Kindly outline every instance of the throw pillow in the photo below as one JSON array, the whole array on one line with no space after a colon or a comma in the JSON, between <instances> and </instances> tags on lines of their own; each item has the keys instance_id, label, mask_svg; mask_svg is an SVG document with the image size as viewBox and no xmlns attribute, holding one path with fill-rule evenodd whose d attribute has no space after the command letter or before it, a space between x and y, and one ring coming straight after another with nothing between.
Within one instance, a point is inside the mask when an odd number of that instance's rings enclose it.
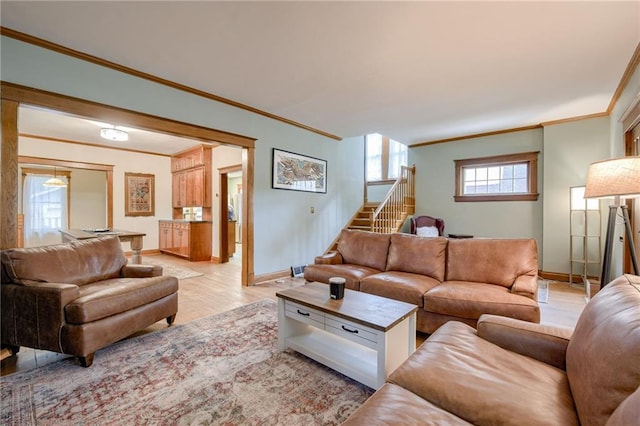
<instances>
[{"instance_id":1,"label":"throw pillow","mask_svg":"<svg viewBox=\"0 0 640 426\"><path fill-rule=\"evenodd\" d=\"M439 235L438 229L434 226L427 226L425 227L417 227L416 231L416 235L424 237L438 237Z\"/></svg>"}]
</instances>

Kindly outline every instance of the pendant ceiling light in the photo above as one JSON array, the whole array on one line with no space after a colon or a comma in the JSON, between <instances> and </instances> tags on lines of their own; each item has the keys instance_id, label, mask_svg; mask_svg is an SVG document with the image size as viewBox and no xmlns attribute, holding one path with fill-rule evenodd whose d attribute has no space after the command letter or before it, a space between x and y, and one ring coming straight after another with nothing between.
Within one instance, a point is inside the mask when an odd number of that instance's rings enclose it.
<instances>
[{"instance_id":1,"label":"pendant ceiling light","mask_svg":"<svg viewBox=\"0 0 640 426\"><path fill-rule=\"evenodd\" d=\"M123 130L117 128L114 126L109 128L102 128L100 131L100 136L105 139L113 141L128 141L128 133Z\"/></svg>"},{"instance_id":2,"label":"pendant ceiling light","mask_svg":"<svg viewBox=\"0 0 640 426\"><path fill-rule=\"evenodd\" d=\"M66 187L67 183L58 178L57 177L56 169L54 167L54 177L50 178L43 183L43 186L50 187Z\"/></svg>"}]
</instances>

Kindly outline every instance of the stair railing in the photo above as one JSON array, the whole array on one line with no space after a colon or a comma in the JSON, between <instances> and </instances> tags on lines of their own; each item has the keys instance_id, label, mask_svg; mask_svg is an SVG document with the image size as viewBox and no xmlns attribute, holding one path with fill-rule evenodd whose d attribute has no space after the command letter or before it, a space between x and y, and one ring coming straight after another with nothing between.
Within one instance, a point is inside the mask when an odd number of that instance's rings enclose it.
<instances>
[{"instance_id":1,"label":"stair railing","mask_svg":"<svg viewBox=\"0 0 640 426\"><path fill-rule=\"evenodd\" d=\"M413 214L415 210L415 165L410 167L404 166L401 167L401 174L391 187L383 200L376 209L370 212L370 217L371 231L381 233L386 233L397 232L402 223L398 223L408 214Z\"/></svg>"}]
</instances>

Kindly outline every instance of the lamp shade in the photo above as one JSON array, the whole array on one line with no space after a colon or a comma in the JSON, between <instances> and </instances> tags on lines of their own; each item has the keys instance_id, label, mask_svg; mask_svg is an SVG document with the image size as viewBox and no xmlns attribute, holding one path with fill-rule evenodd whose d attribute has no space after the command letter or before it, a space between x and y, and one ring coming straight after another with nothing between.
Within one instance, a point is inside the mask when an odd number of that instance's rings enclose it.
<instances>
[{"instance_id":1,"label":"lamp shade","mask_svg":"<svg viewBox=\"0 0 640 426\"><path fill-rule=\"evenodd\" d=\"M618 196L625 197L631 197L640 196L640 156L634 156L607 160L598 162L592 163L589 168L584 198L597 198Z\"/></svg>"},{"instance_id":2,"label":"lamp shade","mask_svg":"<svg viewBox=\"0 0 640 426\"><path fill-rule=\"evenodd\" d=\"M43 185L49 187L66 187L67 185L65 182L60 179L56 177L52 177L44 182Z\"/></svg>"}]
</instances>

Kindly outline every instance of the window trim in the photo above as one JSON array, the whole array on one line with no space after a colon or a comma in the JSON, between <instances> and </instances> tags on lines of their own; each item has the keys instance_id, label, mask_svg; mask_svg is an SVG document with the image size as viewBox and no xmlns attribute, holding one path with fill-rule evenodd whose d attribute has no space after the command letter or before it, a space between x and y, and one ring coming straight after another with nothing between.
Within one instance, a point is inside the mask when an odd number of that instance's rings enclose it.
<instances>
[{"instance_id":1,"label":"window trim","mask_svg":"<svg viewBox=\"0 0 640 426\"><path fill-rule=\"evenodd\" d=\"M539 197L537 185L538 165L538 157L540 150L531 152L466 159L458 160L454 160L455 166L455 193L454 198L455 202L475 202L498 201L537 201ZM490 194L468 195L463 195L463 180L462 175L464 167L471 167L499 166L512 164L517 163L528 163L528 178L529 188L527 193L505 194Z\"/></svg>"}]
</instances>

